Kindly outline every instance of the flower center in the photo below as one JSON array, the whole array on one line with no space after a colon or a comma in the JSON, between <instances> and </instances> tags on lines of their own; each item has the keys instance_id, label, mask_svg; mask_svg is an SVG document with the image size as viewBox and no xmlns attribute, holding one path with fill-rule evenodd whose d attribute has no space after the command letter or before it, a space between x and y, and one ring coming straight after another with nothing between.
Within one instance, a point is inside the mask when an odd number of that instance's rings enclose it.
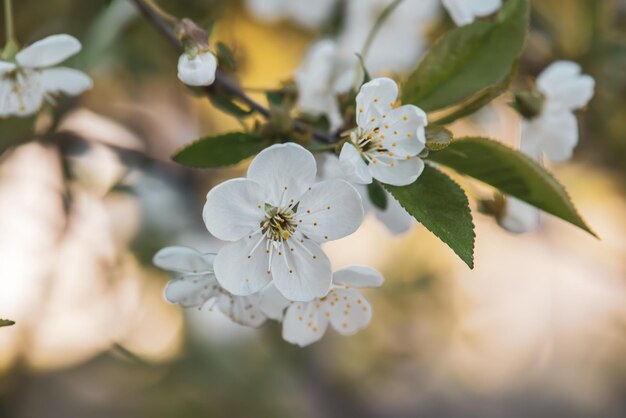
<instances>
[{"instance_id":1,"label":"flower center","mask_svg":"<svg viewBox=\"0 0 626 418\"><path fill-rule=\"evenodd\" d=\"M275 241L282 241L286 240L292 236L296 229L296 220L294 211L290 208L279 208L268 205L265 217L260 226L263 234L269 239Z\"/></svg>"}]
</instances>

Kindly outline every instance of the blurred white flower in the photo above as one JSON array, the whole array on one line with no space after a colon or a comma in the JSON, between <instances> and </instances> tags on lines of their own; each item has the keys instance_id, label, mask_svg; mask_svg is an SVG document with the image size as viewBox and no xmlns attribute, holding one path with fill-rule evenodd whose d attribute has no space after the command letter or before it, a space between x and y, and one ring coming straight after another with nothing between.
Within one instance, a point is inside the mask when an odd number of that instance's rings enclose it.
<instances>
[{"instance_id":1,"label":"blurred white flower","mask_svg":"<svg viewBox=\"0 0 626 418\"><path fill-rule=\"evenodd\" d=\"M574 111L583 108L594 95L595 81L591 76L581 74L581 68L577 63L566 61L557 61L544 70L537 79L537 87L545 100L540 114L534 118L522 122L521 150L533 158L538 160L543 153L551 160L555 162L563 162L571 158L574 148L578 142L578 126Z\"/></svg>"},{"instance_id":2,"label":"blurred white flower","mask_svg":"<svg viewBox=\"0 0 626 418\"><path fill-rule=\"evenodd\" d=\"M505 206L502 215L499 217L498 222L501 227L513 233L522 233L531 232L538 228L539 220L539 209L516 198L507 196Z\"/></svg>"},{"instance_id":3,"label":"blurred white flower","mask_svg":"<svg viewBox=\"0 0 626 418\"><path fill-rule=\"evenodd\" d=\"M378 220L384 224L390 232L396 235L402 234L408 231L416 222L413 217L406 212L395 198L385 191L387 198L387 207L383 210L371 203L368 193L367 186L360 184L354 184L355 187L361 196L365 214L374 213ZM318 179L322 180L337 179L347 179L341 167L338 157L333 154L327 153L315 155L318 165Z\"/></svg>"},{"instance_id":4,"label":"blurred white flower","mask_svg":"<svg viewBox=\"0 0 626 418\"><path fill-rule=\"evenodd\" d=\"M185 247L168 247L159 251L154 257L153 261L155 265L163 269L176 273L177 277L168 283L165 290L165 297L170 302L178 304L185 308L194 307L202 308L205 304L211 301L217 306L219 310L235 322L245 326L258 327L266 320L266 316L260 310L258 305L259 295L241 296L232 295L218 284L213 267L215 254L203 254L193 249Z\"/></svg>"},{"instance_id":5,"label":"blurred white flower","mask_svg":"<svg viewBox=\"0 0 626 418\"><path fill-rule=\"evenodd\" d=\"M501 7L502 1L500 0L442 0L442 3L449 13L454 22L459 26L470 24L478 17L482 17L490 15L496 12Z\"/></svg>"},{"instance_id":6,"label":"blurred white flower","mask_svg":"<svg viewBox=\"0 0 626 418\"><path fill-rule=\"evenodd\" d=\"M320 247L320 243L342 238L353 233L360 226L363 216L363 208L359 194L348 182L341 180L331 180L314 184L317 169L313 154L296 144L283 144L270 146L258 154L249 167L246 178L232 179L217 186L208 193L203 215L208 230L217 238L229 242L219 252L215 260L215 273L220 284L231 293L238 295L249 295L259 291L272 281L283 295L290 300L307 301L326 295L331 285L331 271L330 262Z\"/></svg>"},{"instance_id":7,"label":"blurred white flower","mask_svg":"<svg viewBox=\"0 0 626 418\"><path fill-rule=\"evenodd\" d=\"M339 106L338 95L349 91L357 75L358 60L356 55L346 54L340 50L336 42L329 39L317 41L309 50L295 76L295 80L298 90L298 100L297 105L302 112L315 116L326 115L330 124L331 130L339 129L344 123Z\"/></svg>"},{"instance_id":8,"label":"blurred white flower","mask_svg":"<svg viewBox=\"0 0 626 418\"><path fill-rule=\"evenodd\" d=\"M178 78L184 83L190 86L207 86L214 83L217 67L217 60L214 54L208 50L197 52L193 51L183 53L180 57L178 63Z\"/></svg>"},{"instance_id":9,"label":"blurred white flower","mask_svg":"<svg viewBox=\"0 0 626 418\"><path fill-rule=\"evenodd\" d=\"M387 72L407 72L414 69L427 45L427 31L430 24L435 21L440 9L439 0L413 0L400 3L388 17L380 29L370 48L369 52L365 58L365 64L370 74L377 75ZM365 44L367 38L376 22L385 8L391 4L393 0L348 0L346 8L346 20L344 28L339 37L340 46L352 55L361 52Z\"/></svg>"},{"instance_id":10,"label":"blurred white flower","mask_svg":"<svg viewBox=\"0 0 626 418\"><path fill-rule=\"evenodd\" d=\"M247 9L257 18L263 21L270 22L276 22L283 19L289 19L301 26L310 29L314 29L321 26L330 19L338 0L317 0L313 1L307 0L246 0Z\"/></svg>"},{"instance_id":11,"label":"blurred white flower","mask_svg":"<svg viewBox=\"0 0 626 418\"><path fill-rule=\"evenodd\" d=\"M261 299L261 309L271 318L283 321L282 335L285 340L302 347L315 342L322 338L329 324L338 332L345 336L352 335L369 325L372 315L371 306L361 293L352 287L360 288L379 287L384 281L380 273L371 268L359 266L352 266L339 270L333 274L333 287L327 296L308 302L290 302L284 299L280 300L280 295L269 286L263 293Z\"/></svg>"},{"instance_id":12,"label":"blurred white flower","mask_svg":"<svg viewBox=\"0 0 626 418\"><path fill-rule=\"evenodd\" d=\"M0 61L0 117L15 116L28 116L37 112L46 99L51 99L52 95L60 93L74 96L82 93L93 86L91 78L83 72L65 67L53 67L79 52L81 48L80 42L75 38L66 34L59 34L47 37L25 48L16 54L14 62Z\"/></svg>"},{"instance_id":13,"label":"blurred white flower","mask_svg":"<svg viewBox=\"0 0 626 418\"><path fill-rule=\"evenodd\" d=\"M344 172L352 182L359 184L370 184L374 178L386 184L401 186L413 183L423 171L424 163L418 156L425 147L425 128L427 124L426 114L419 108L413 105L396 106L398 91L397 83L388 78L377 78L363 85L356 99L356 111L357 129L350 134L350 140L343 145L340 155L340 162Z\"/></svg>"}]
</instances>

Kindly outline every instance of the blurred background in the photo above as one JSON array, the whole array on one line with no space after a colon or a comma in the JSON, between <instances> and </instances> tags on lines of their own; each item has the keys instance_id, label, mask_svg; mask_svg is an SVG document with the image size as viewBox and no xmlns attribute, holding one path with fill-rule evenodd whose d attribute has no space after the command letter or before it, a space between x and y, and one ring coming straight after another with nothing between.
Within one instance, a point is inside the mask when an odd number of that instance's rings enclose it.
<instances>
[{"instance_id":1,"label":"blurred background","mask_svg":"<svg viewBox=\"0 0 626 418\"><path fill-rule=\"evenodd\" d=\"M601 240L544 214L539 231L521 236L505 233L492 219L474 211L477 233L476 269L471 272L446 246L417 224L407 235L393 236L372 216L356 234L325 247L336 269L351 264L369 264L385 273L386 285L367 294L375 312L370 327L347 339L330 330L322 341L302 350L283 341L275 322L253 330L232 323L217 311L183 310L166 302L162 295L168 276L151 266L152 255L161 247L180 243L210 252L220 246L206 231L200 216L206 192L220 181L244 173L245 164L226 170L190 170L171 163L168 157L179 147L204 135L238 129L238 121L193 94L175 78L178 55L126 0L16 0L16 30L22 45L55 33L71 33L83 42L83 52L69 63L92 74L96 87L77 100L59 102L60 123L54 135L34 142L33 119L0 119L0 316L15 320L17 325L0 329L0 418L261 417L626 417L626 229L626 0L533 0L532 28L518 81L521 87L556 58L578 61L597 81L596 96L581 117L581 140L573 163L551 166ZM334 33L354 8L339 2L328 20L313 27L292 20L263 16L243 2L220 0L161 0L163 8L206 25L215 19L214 36L234 49L241 85L256 89L273 88L290 79L311 42L321 35ZM453 128L456 134L480 133L516 145L518 122L506 97ZM414 45L427 45L451 23L438 6L415 34ZM491 191L461 178L473 198L490 197Z\"/></svg>"}]
</instances>

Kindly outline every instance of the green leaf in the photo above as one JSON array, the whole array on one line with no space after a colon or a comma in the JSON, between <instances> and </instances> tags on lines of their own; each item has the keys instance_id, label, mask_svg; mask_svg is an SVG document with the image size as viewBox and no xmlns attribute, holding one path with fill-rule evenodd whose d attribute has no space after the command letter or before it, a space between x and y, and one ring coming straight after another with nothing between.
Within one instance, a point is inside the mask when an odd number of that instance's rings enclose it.
<instances>
[{"instance_id":1,"label":"green leaf","mask_svg":"<svg viewBox=\"0 0 626 418\"><path fill-rule=\"evenodd\" d=\"M4 319L0 319L0 327L2 327L11 326L15 324L15 322L11 320Z\"/></svg>"},{"instance_id":2,"label":"green leaf","mask_svg":"<svg viewBox=\"0 0 626 418\"><path fill-rule=\"evenodd\" d=\"M506 92L517 75L518 66L518 62L517 60L508 74L500 82L481 91L466 101L449 113L432 122L433 124L446 125L451 123L461 118L469 116L481 109L492 101Z\"/></svg>"},{"instance_id":3,"label":"green leaf","mask_svg":"<svg viewBox=\"0 0 626 418\"><path fill-rule=\"evenodd\" d=\"M474 226L468 200L462 188L445 174L437 169L427 164L423 172L416 182L408 186L400 187L385 185L386 189L393 195L407 212L450 247L471 269L474 265L473 255L475 237Z\"/></svg>"},{"instance_id":4,"label":"green leaf","mask_svg":"<svg viewBox=\"0 0 626 418\"><path fill-rule=\"evenodd\" d=\"M386 210L388 205L388 198L387 194L381 185L381 184L376 181L374 181L367 186L368 197L374 206L382 210Z\"/></svg>"},{"instance_id":5,"label":"green leaf","mask_svg":"<svg viewBox=\"0 0 626 418\"><path fill-rule=\"evenodd\" d=\"M257 135L240 132L234 132L221 135L203 138L186 146L171 157L178 163L189 167L202 168L208 168L228 166L239 162L246 158L258 153L268 145L267 141Z\"/></svg>"},{"instance_id":6,"label":"green leaf","mask_svg":"<svg viewBox=\"0 0 626 418\"><path fill-rule=\"evenodd\" d=\"M428 112L448 107L468 98L474 94L497 83L505 77L522 51L529 25L529 0L508 0L504 5L494 22L477 21L469 25L456 28L446 33L428 52L415 71L409 78L403 90L403 103L413 103Z\"/></svg>"},{"instance_id":7,"label":"green leaf","mask_svg":"<svg viewBox=\"0 0 626 418\"><path fill-rule=\"evenodd\" d=\"M234 117L238 118L242 118L250 116L255 112L251 109L247 110L241 107L235 103L233 99L225 95L219 93L215 94L208 95L209 99L214 106L220 110Z\"/></svg>"},{"instance_id":8,"label":"green leaf","mask_svg":"<svg viewBox=\"0 0 626 418\"><path fill-rule=\"evenodd\" d=\"M472 138L454 140L451 145L442 151L430 154L429 159L472 177L494 187L505 194L513 196L583 229L591 234L596 236L578 213L564 187L544 168L527 156L496 141L484 138Z\"/></svg>"}]
</instances>

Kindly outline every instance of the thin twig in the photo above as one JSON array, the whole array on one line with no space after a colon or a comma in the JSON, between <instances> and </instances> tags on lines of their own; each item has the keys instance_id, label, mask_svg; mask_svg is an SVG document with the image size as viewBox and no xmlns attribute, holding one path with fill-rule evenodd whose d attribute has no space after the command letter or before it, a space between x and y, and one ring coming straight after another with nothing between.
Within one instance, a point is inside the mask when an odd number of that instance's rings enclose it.
<instances>
[{"instance_id":1,"label":"thin twig","mask_svg":"<svg viewBox=\"0 0 626 418\"><path fill-rule=\"evenodd\" d=\"M215 84L218 84L225 90L240 101L266 118L270 118L270 110L247 95L236 81L224 73L218 68L216 72ZM132 0L142 13L168 40L176 49L182 52L183 48L174 31L154 9L144 0ZM298 120L293 120L293 129L298 132L303 133L310 132L313 137L319 141L331 144L338 141L337 137L321 131L313 129L307 124ZM214 86L209 86L204 89L207 95L213 94Z\"/></svg>"}]
</instances>

